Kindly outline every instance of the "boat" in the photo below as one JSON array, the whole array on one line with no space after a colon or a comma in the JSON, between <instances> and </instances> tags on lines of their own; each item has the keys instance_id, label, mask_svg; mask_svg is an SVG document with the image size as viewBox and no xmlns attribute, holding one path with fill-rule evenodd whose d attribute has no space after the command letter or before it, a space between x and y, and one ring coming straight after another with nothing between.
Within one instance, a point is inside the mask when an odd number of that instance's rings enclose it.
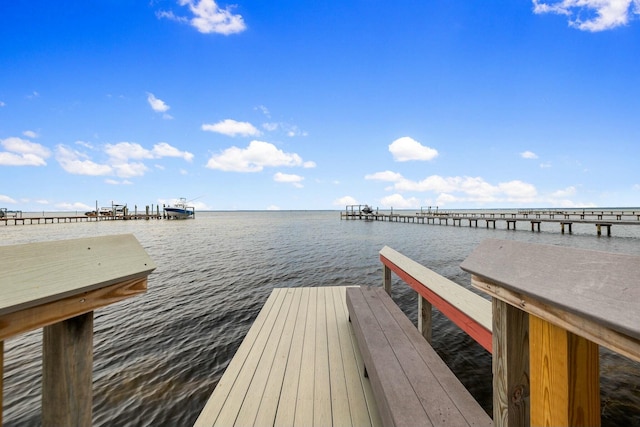
<instances>
[{"instance_id":1,"label":"boat","mask_svg":"<svg viewBox=\"0 0 640 427\"><path fill-rule=\"evenodd\" d=\"M182 219L193 218L195 213L194 207L187 206L186 198L180 198L178 202L171 207L164 207L164 211L167 218Z\"/></svg>"},{"instance_id":2,"label":"boat","mask_svg":"<svg viewBox=\"0 0 640 427\"><path fill-rule=\"evenodd\" d=\"M373 210L371 206L365 205L365 206L362 210L361 208L361 212L367 215L369 215L373 213Z\"/></svg>"}]
</instances>

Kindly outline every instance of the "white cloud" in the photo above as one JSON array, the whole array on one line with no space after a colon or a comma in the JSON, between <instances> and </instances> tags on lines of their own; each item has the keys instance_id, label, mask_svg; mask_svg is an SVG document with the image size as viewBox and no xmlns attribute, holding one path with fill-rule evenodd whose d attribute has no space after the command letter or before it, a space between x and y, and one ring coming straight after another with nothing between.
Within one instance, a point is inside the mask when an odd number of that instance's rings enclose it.
<instances>
[{"instance_id":1,"label":"white cloud","mask_svg":"<svg viewBox=\"0 0 640 427\"><path fill-rule=\"evenodd\" d=\"M160 99L156 98L153 93L147 93L147 100L152 109L156 112L163 113L164 113L170 109L170 108L165 102ZM162 117L168 118L172 117L166 114Z\"/></svg>"},{"instance_id":2,"label":"white cloud","mask_svg":"<svg viewBox=\"0 0 640 427\"><path fill-rule=\"evenodd\" d=\"M538 155L533 152L529 151L525 151L521 153L520 152L520 156L525 159L537 159L538 157Z\"/></svg>"},{"instance_id":3,"label":"white cloud","mask_svg":"<svg viewBox=\"0 0 640 427\"><path fill-rule=\"evenodd\" d=\"M246 26L241 15L231 13L230 7L223 9L218 6L214 0L179 0L180 6L187 6L194 17L188 20L189 24L195 28L200 32L205 34L214 33L227 35L244 31ZM161 16L179 21L182 20L171 13L166 14L170 16Z\"/></svg>"},{"instance_id":4,"label":"white cloud","mask_svg":"<svg viewBox=\"0 0 640 427\"><path fill-rule=\"evenodd\" d=\"M111 165L116 172L116 175L123 178L129 178L137 176L143 176L148 169L148 168L144 163L138 162L132 162L128 163L124 163Z\"/></svg>"},{"instance_id":5,"label":"white cloud","mask_svg":"<svg viewBox=\"0 0 640 427\"><path fill-rule=\"evenodd\" d=\"M178 149L165 142L161 142L154 145L152 152L155 158L168 157L177 157L182 158L186 161L191 162L194 156L192 153L185 151L181 151Z\"/></svg>"},{"instance_id":6,"label":"white cloud","mask_svg":"<svg viewBox=\"0 0 640 427\"><path fill-rule=\"evenodd\" d=\"M52 154L49 149L39 144L31 142L27 140L16 137L12 137L0 140L0 145L7 151L0 151L0 165L7 166L44 166L48 163L44 160Z\"/></svg>"},{"instance_id":7,"label":"white cloud","mask_svg":"<svg viewBox=\"0 0 640 427\"><path fill-rule=\"evenodd\" d=\"M298 175L292 174L286 174L279 172L274 175L274 181L282 183L290 183L298 188L302 188L303 186L301 182L304 180L304 177Z\"/></svg>"},{"instance_id":8,"label":"white cloud","mask_svg":"<svg viewBox=\"0 0 640 427\"><path fill-rule=\"evenodd\" d=\"M59 145L56 149L56 159L64 170L72 174L82 175L97 176L110 175L113 171L109 165L95 163L89 159L87 155L71 149L63 145Z\"/></svg>"},{"instance_id":9,"label":"white cloud","mask_svg":"<svg viewBox=\"0 0 640 427\"><path fill-rule=\"evenodd\" d=\"M389 150L392 154L395 160L401 162L415 160L421 160L426 161L431 160L438 156L438 151L430 147L424 146L417 141L409 137L401 137L392 142L389 146Z\"/></svg>"},{"instance_id":10,"label":"white cloud","mask_svg":"<svg viewBox=\"0 0 640 427\"><path fill-rule=\"evenodd\" d=\"M480 177L470 177L464 176L444 177L437 175L430 176L420 181L414 181L404 178L400 174L389 171L366 175L366 179L374 179L393 183L391 190L402 193L409 192L426 192L435 193L438 199L438 203L442 204L446 201L485 203L495 202L512 203L526 203L536 201L538 197L536 188L531 184L516 180L494 184L489 183ZM406 202L414 202L414 199L407 199Z\"/></svg>"},{"instance_id":11,"label":"white cloud","mask_svg":"<svg viewBox=\"0 0 640 427\"><path fill-rule=\"evenodd\" d=\"M115 161L126 161L129 159L150 159L154 158L153 153L149 150L136 143L122 142L115 144L107 144L105 150L106 153Z\"/></svg>"},{"instance_id":12,"label":"white cloud","mask_svg":"<svg viewBox=\"0 0 640 427\"><path fill-rule=\"evenodd\" d=\"M303 162L302 158L297 154L293 153L286 153L270 143L255 140L250 142L249 146L245 148L231 147L218 154L212 156L207 163L207 168L226 171L245 172L257 172L262 171L264 167L292 166L305 166L310 162Z\"/></svg>"},{"instance_id":13,"label":"white cloud","mask_svg":"<svg viewBox=\"0 0 640 427\"><path fill-rule=\"evenodd\" d=\"M277 211L281 209L279 206L275 205L269 205L266 209L266 210L271 211Z\"/></svg>"},{"instance_id":14,"label":"white cloud","mask_svg":"<svg viewBox=\"0 0 640 427\"><path fill-rule=\"evenodd\" d=\"M416 208L420 208L420 200L414 197L406 198L401 195L396 193L392 195L385 197L381 199L381 205L399 209Z\"/></svg>"},{"instance_id":15,"label":"white cloud","mask_svg":"<svg viewBox=\"0 0 640 427\"><path fill-rule=\"evenodd\" d=\"M79 202L70 203L66 202L62 202L64 203L58 203L54 206L60 210L63 211L71 211L75 210L80 211L87 211L95 209L83 203Z\"/></svg>"},{"instance_id":16,"label":"white cloud","mask_svg":"<svg viewBox=\"0 0 640 427\"><path fill-rule=\"evenodd\" d=\"M38 137L39 136L36 132L29 130L27 130L23 132L23 135L29 138L34 139Z\"/></svg>"},{"instance_id":17,"label":"white cloud","mask_svg":"<svg viewBox=\"0 0 640 427\"><path fill-rule=\"evenodd\" d=\"M365 178L367 180L375 180L389 182L396 182L400 181L404 179L401 174L386 170L388 171L379 172L372 174L366 175Z\"/></svg>"},{"instance_id":18,"label":"white cloud","mask_svg":"<svg viewBox=\"0 0 640 427\"><path fill-rule=\"evenodd\" d=\"M2 101L0 101L0 107L2 107L7 106L5 105L7 104Z\"/></svg>"},{"instance_id":19,"label":"white cloud","mask_svg":"<svg viewBox=\"0 0 640 427\"><path fill-rule=\"evenodd\" d=\"M17 201L10 197L5 195L0 194L0 203L16 204L17 202Z\"/></svg>"},{"instance_id":20,"label":"white cloud","mask_svg":"<svg viewBox=\"0 0 640 427\"><path fill-rule=\"evenodd\" d=\"M112 179L105 179L104 183L111 185L130 185L133 183L130 181L125 179L120 181Z\"/></svg>"},{"instance_id":21,"label":"white cloud","mask_svg":"<svg viewBox=\"0 0 640 427\"><path fill-rule=\"evenodd\" d=\"M333 205L336 206L340 206L344 207L350 205L359 205L358 200L350 196L344 196L340 198L333 201Z\"/></svg>"},{"instance_id":22,"label":"white cloud","mask_svg":"<svg viewBox=\"0 0 640 427\"><path fill-rule=\"evenodd\" d=\"M166 157L178 157L190 162L194 157L192 153L180 150L165 142L155 144L152 150L147 149L136 143L122 142L114 144L106 144L103 151L108 157L107 162L101 164L93 161L88 154L70 148L62 144L57 147L56 158L65 171L73 174L97 176L114 175L124 179L144 175L149 169L141 160L154 159ZM107 184L130 184L132 182L109 180ZM78 145L89 149L93 149L90 144L78 142Z\"/></svg>"},{"instance_id":23,"label":"white cloud","mask_svg":"<svg viewBox=\"0 0 640 427\"><path fill-rule=\"evenodd\" d=\"M259 106L254 108L255 110L259 110L268 118L270 118L271 117L270 112L267 107L263 105L259 105Z\"/></svg>"},{"instance_id":24,"label":"white cloud","mask_svg":"<svg viewBox=\"0 0 640 427\"><path fill-rule=\"evenodd\" d=\"M575 195L577 190L574 186L569 186L567 188L553 192L551 195L552 198L566 198Z\"/></svg>"},{"instance_id":25,"label":"white cloud","mask_svg":"<svg viewBox=\"0 0 640 427\"><path fill-rule=\"evenodd\" d=\"M564 15L568 17L569 25L580 30L595 32L611 29L628 24L629 20L635 15L640 14L640 0L559 0L548 2L542 2L539 0L533 0L534 10L535 14L550 13Z\"/></svg>"},{"instance_id":26,"label":"white cloud","mask_svg":"<svg viewBox=\"0 0 640 427\"><path fill-rule=\"evenodd\" d=\"M204 131L209 131L218 133L233 137L238 135L243 136L260 136L262 133L249 122L241 122L231 119L226 119L214 124L203 124L201 128Z\"/></svg>"}]
</instances>

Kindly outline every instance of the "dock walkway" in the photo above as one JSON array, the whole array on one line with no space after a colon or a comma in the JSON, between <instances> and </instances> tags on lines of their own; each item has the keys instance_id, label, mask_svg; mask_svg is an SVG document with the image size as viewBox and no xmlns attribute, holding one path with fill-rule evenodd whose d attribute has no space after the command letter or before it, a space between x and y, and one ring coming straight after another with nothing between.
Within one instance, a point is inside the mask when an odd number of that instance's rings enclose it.
<instances>
[{"instance_id":1,"label":"dock walkway","mask_svg":"<svg viewBox=\"0 0 640 427\"><path fill-rule=\"evenodd\" d=\"M356 426L377 426L381 423L369 380L364 377L362 358L349 321L345 295L347 287L279 288L274 289L225 372L194 426L266 425L285 425L324 426L333 425Z\"/></svg>"},{"instance_id":2,"label":"dock walkway","mask_svg":"<svg viewBox=\"0 0 640 427\"><path fill-rule=\"evenodd\" d=\"M588 211L576 210L569 211L539 210L521 210L516 212L496 211L473 212L455 211L423 211L412 213L408 212L402 213L372 211L368 212L356 209L352 206L347 206L346 210L340 212L340 219L406 223L448 225L459 226L478 227L479 222L487 228L496 228L497 223L505 224L507 229L516 230L516 224L520 222L529 223L531 231L541 231L540 223L552 223L559 224L561 233L564 234L566 229L571 234L573 224L586 224L595 225L598 237L602 235L602 228L606 229L607 236L611 236L611 229L613 225L640 225L640 211L634 210L592 210Z\"/></svg>"}]
</instances>

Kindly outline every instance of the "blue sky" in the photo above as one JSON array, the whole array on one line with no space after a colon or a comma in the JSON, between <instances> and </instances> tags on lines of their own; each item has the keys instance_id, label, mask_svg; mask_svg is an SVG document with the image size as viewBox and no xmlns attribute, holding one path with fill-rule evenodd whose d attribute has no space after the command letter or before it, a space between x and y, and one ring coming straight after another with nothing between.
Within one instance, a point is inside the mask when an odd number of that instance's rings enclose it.
<instances>
[{"instance_id":1,"label":"blue sky","mask_svg":"<svg viewBox=\"0 0 640 427\"><path fill-rule=\"evenodd\" d=\"M26 211L87 210L113 202L134 205L170 203L184 196L200 209L342 209L345 205L366 203L382 209L433 206L450 209L481 208L640 206L640 0L488 1L361 0L343 1L181 0L56 2L36 0L0 2L0 207Z\"/></svg>"}]
</instances>

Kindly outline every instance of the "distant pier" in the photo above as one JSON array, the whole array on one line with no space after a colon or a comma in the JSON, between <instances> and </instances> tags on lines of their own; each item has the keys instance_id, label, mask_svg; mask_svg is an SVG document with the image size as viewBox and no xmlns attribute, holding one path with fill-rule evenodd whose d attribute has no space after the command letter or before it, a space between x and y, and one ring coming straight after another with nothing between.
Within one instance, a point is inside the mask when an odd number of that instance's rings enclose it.
<instances>
[{"instance_id":1,"label":"distant pier","mask_svg":"<svg viewBox=\"0 0 640 427\"><path fill-rule=\"evenodd\" d=\"M110 207L105 207L81 214L76 212L72 214L56 213L24 213L21 211L9 211L5 208L0 209L0 226L15 225L46 224L62 223L85 222L112 221L121 220L150 220L171 219L176 217L167 214L164 208L156 205L146 206L144 211L138 212L137 206L134 207L133 212L125 205L113 205Z\"/></svg>"},{"instance_id":2,"label":"distant pier","mask_svg":"<svg viewBox=\"0 0 640 427\"><path fill-rule=\"evenodd\" d=\"M381 221L462 226L474 227L483 226L487 228L497 228L496 223L504 223L507 230L516 230L518 223L525 223L531 231L540 231L540 223L554 223L559 224L561 234L572 233L573 224L590 224L595 225L597 235L601 237L604 228L607 236L611 236L611 229L613 225L640 225L640 209L636 210L619 209L613 210L581 210L564 210L548 209L508 211L502 210L490 211L445 211L429 208L413 213L395 213L391 210L387 212L372 209L367 205L349 205L340 214L341 219L352 220Z\"/></svg>"}]
</instances>

